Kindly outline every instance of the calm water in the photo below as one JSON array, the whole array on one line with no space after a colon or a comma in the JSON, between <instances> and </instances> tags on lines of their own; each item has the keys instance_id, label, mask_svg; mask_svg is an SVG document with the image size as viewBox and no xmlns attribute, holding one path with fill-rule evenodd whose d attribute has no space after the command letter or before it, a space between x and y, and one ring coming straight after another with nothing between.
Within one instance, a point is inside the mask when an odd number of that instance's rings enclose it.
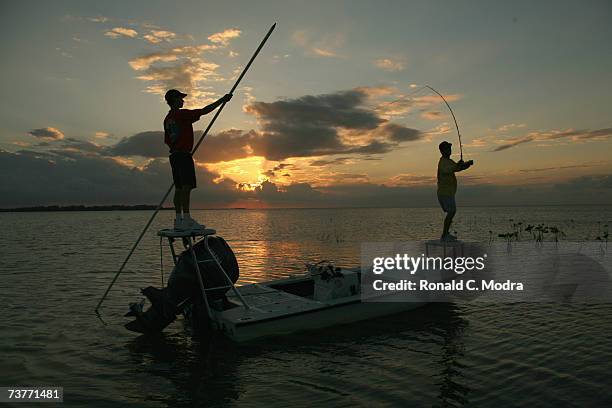
<instances>
[{"instance_id":1,"label":"calm water","mask_svg":"<svg viewBox=\"0 0 612 408\"><path fill-rule=\"evenodd\" d=\"M71 213L0 213L2 246L0 250L1 301L0 318L0 385L64 386L65 405L82 407L303 406L413 406L611 406L612 394L612 305L510 304L479 306L467 304L438 304L370 322L236 346L216 338L204 344L191 339L179 318L160 338L142 338L122 328L128 302L139 299L139 288L160 283L159 240L154 231L170 225L172 212L161 213L110 294L102 309L105 326L94 316L93 309L148 217L150 212L79 212ZM241 282L255 282L302 272L304 262L328 259L347 266L358 265L361 241L417 240L437 238L441 216L438 209L339 209L335 210L224 210L195 212L196 218L215 228L235 250L241 267ZM461 238L488 240L490 230L496 234L510 231L512 222L539 223L559 226L570 239L595 238L612 219L612 207L550 207L542 208L462 208L455 227ZM164 247L166 277L170 270L170 260Z\"/></svg>"}]
</instances>

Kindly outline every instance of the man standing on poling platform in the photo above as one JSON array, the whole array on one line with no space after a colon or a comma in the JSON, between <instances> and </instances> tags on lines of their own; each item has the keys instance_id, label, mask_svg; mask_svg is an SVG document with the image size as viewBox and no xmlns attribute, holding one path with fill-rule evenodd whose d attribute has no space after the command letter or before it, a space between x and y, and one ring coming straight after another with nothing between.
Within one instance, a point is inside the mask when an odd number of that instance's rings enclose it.
<instances>
[{"instance_id":1,"label":"man standing on poling platform","mask_svg":"<svg viewBox=\"0 0 612 408\"><path fill-rule=\"evenodd\" d=\"M232 98L232 94L227 94L215 102L201 109L181 109L184 103L183 98L188 95L175 89L171 89L165 93L165 100L171 108L164 120L164 142L170 147L170 161L175 189L174 202L176 213L173 229L180 230L202 229L206 227L198 223L190 216L190 194L192 189L196 188L195 166L192 156L192 151L194 142L193 123L199 120L201 116L212 112L219 106L227 102Z\"/></svg>"}]
</instances>

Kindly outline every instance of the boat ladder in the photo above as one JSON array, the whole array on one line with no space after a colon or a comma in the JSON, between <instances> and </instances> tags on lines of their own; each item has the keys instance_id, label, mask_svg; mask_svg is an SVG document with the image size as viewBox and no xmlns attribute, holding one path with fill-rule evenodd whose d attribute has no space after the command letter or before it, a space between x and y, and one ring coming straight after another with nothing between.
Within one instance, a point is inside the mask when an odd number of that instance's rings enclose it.
<instances>
[{"instance_id":1,"label":"boat ladder","mask_svg":"<svg viewBox=\"0 0 612 408\"><path fill-rule=\"evenodd\" d=\"M177 238L181 238L184 246L190 252L194 262L197 277L201 292L208 314L212 318L211 308L208 301L207 292L223 289L227 289L231 288L247 311L251 308L240 292L236 287L223 267L219 258L209 244L209 239L216 234L215 229L204 229L180 231L170 229L163 229L157 232L160 239L167 238L174 264L176 265L179 257L175 252L174 243ZM228 284L206 289L204 283L200 268L200 264L214 263L221 272ZM198 260L194 247L197 237L202 237L206 251L210 254L212 259ZM163 281L163 261L162 263L162 283ZM162 247L160 246L160 252Z\"/></svg>"}]
</instances>

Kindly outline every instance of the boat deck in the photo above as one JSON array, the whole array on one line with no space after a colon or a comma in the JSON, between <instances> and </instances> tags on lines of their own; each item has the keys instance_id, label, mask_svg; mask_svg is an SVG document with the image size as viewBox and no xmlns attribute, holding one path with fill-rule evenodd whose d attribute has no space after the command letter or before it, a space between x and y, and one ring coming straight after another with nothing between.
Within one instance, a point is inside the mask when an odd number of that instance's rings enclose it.
<instances>
[{"instance_id":1,"label":"boat deck","mask_svg":"<svg viewBox=\"0 0 612 408\"><path fill-rule=\"evenodd\" d=\"M290 314L298 313L320 308L325 305L324 303L292 294L260 284L250 284L239 287L240 293L245 299L251 308L246 310L234 293L228 292L227 297L230 302L241 306L222 311L223 319L237 323L239 322L260 320L267 319Z\"/></svg>"}]
</instances>

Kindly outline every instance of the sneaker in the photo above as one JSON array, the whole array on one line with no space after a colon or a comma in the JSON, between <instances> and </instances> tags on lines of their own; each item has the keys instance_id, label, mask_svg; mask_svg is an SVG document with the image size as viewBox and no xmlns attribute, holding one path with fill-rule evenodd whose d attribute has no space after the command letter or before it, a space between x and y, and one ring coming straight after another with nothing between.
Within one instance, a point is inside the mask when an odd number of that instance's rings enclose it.
<instances>
[{"instance_id":1,"label":"sneaker","mask_svg":"<svg viewBox=\"0 0 612 408\"><path fill-rule=\"evenodd\" d=\"M185 215L183 216L182 227L184 229L190 230L205 229L205 225L200 224L196 221L189 216L191 215Z\"/></svg>"},{"instance_id":2,"label":"sneaker","mask_svg":"<svg viewBox=\"0 0 612 408\"><path fill-rule=\"evenodd\" d=\"M448 242L452 242L457 241L457 237L449 233L444 236L442 236L440 240L443 241Z\"/></svg>"}]
</instances>

